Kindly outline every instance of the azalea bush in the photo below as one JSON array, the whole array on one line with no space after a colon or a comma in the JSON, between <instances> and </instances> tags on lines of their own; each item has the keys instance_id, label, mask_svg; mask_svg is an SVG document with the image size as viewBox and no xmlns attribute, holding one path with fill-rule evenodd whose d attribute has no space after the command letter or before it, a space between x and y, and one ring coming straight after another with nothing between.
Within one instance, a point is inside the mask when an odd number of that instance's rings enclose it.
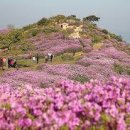
<instances>
[{"instance_id":1,"label":"azalea bush","mask_svg":"<svg viewBox=\"0 0 130 130\"><path fill-rule=\"evenodd\" d=\"M45 88L41 88L33 87L27 83L22 87L12 87L8 84L1 84L0 87L0 130L6 129L7 130L13 130L15 129L20 130L27 129L31 130L48 129L58 130L59 129L71 130L82 129L102 129L106 130L107 129L125 130L129 127L130 109L130 80L120 78L118 79L114 77L106 83L103 83L99 81L92 80L84 85L67 80L60 83L54 86L49 86Z\"/></svg>"},{"instance_id":2,"label":"azalea bush","mask_svg":"<svg viewBox=\"0 0 130 130\"><path fill-rule=\"evenodd\" d=\"M31 42L34 43L35 49L36 47L37 53L38 51L40 55L46 55L48 53L52 53L56 55L62 54L66 52L78 52L82 50L82 47L79 41L80 40L71 39L67 38L69 39L65 39L63 34L57 33L58 34L53 35L55 34L51 34L50 36L42 35L36 38L35 37L30 39Z\"/></svg>"}]
</instances>

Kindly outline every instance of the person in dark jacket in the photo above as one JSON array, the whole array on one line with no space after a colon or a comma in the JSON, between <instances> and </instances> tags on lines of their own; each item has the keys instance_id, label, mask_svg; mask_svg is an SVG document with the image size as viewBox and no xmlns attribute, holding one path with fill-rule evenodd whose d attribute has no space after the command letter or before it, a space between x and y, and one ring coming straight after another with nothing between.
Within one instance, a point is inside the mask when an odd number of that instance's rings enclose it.
<instances>
[{"instance_id":1,"label":"person in dark jacket","mask_svg":"<svg viewBox=\"0 0 130 130\"><path fill-rule=\"evenodd\" d=\"M47 63L49 59L48 55L45 55L45 63Z\"/></svg>"},{"instance_id":2,"label":"person in dark jacket","mask_svg":"<svg viewBox=\"0 0 130 130\"><path fill-rule=\"evenodd\" d=\"M3 60L4 59L0 58L0 67L3 71L4 70L3 65Z\"/></svg>"},{"instance_id":3,"label":"person in dark jacket","mask_svg":"<svg viewBox=\"0 0 130 130\"><path fill-rule=\"evenodd\" d=\"M38 54L36 55L37 65L39 62L39 55Z\"/></svg>"},{"instance_id":4,"label":"person in dark jacket","mask_svg":"<svg viewBox=\"0 0 130 130\"><path fill-rule=\"evenodd\" d=\"M52 62L54 56L51 54L50 57L50 61Z\"/></svg>"}]
</instances>

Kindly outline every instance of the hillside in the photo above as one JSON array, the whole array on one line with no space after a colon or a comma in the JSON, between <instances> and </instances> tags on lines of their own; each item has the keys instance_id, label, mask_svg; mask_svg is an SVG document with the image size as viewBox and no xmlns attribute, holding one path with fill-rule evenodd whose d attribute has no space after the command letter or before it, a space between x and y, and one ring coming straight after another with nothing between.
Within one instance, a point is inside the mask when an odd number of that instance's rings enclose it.
<instances>
[{"instance_id":1,"label":"hillside","mask_svg":"<svg viewBox=\"0 0 130 130\"><path fill-rule=\"evenodd\" d=\"M21 29L11 29L0 35L0 44L1 48L4 48L8 48L8 51L3 52L1 49L1 55L6 56L4 57L10 56L14 56L18 61L20 67L21 65L20 71L14 72L8 72L11 73L15 73L15 76L8 76L9 78L17 81L17 78L30 83L31 81L25 78L29 77L33 74L40 78L35 78L41 82L38 84L44 84L45 80L50 83L50 79L52 79L52 83L61 79L65 79L67 78L83 82L89 81L91 79L99 79L103 81L107 80L109 78L114 75L120 77L129 77L130 73L130 45L124 42L120 37L113 34L104 29L97 27L95 23L84 19L82 21L74 16L70 16L66 17L62 15L59 15L54 17L48 18L44 18L37 22L31 25L26 26ZM53 62L48 64L44 64L44 56L49 53L51 53L55 55ZM42 61L36 66L29 58L36 55L38 53ZM42 75L47 75L45 79ZM20 77L23 75L28 75L26 76ZM23 72L27 70L29 72ZM34 81L37 83L39 81ZM23 69L26 67L26 70ZM33 67L33 70L30 69Z\"/></svg>"},{"instance_id":2,"label":"hillside","mask_svg":"<svg viewBox=\"0 0 130 130\"><path fill-rule=\"evenodd\" d=\"M104 29L99 28L95 23L98 22L99 18L95 16L90 16L86 17L81 20L74 15L68 16L59 15L48 18L43 18L36 23L24 27L20 29L10 28L12 29L0 31L0 51L1 57L12 57L17 59L18 68L7 68L5 63L4 71L1 70L0 85L0 120L0 130L7 128L7 130L28 130L40 130L44 129L49 130L86 130L84 129L93 130L129 130L130 126L130 49L130 45L125 42L121 37L111 33ZM53 60L45 63L45 57L48 53L52 53L54 56ZM38 64L31 59L38 54L39 58L39 62Z\"/></svg>"}]
</instances>

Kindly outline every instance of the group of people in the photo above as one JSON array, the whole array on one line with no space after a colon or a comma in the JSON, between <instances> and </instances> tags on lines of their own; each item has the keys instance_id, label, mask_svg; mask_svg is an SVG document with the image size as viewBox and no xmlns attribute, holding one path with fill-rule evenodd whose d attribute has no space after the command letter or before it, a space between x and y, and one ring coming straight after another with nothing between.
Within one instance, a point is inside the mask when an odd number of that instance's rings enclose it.
<instances>
[{"instance_id":1,"label":"group of people","mask_svg":"<svg viewBox=\"0 0 130 130\"><path fill-rule=\"evenodd\" d=\"M4 69L4 64L8 64L7 65L9 69L11 67L16 68L17 63L16 60L17 59L9 58L5 59L7 58L2 58L1 56L0 61L0 67L3 71Z\"/></svg>"},{"instance_id":2,"label":"group of people","mask_svg":"<svg viewBox=\"0 0 130 130\"><path fill-rule=\"evenodd\" d=\"M18 67L17 66L17 64L16 59L12 58L6 58L8 59L4 58L1 57L0 60L0 67L3 71L4 69L4 68L5 63L8 67L9 68L13 67L14 68ZM49 54L45 55L45 63L48 63L46 62L51 61L51 63L54 57L55 56L51 53L47 53ZM37 62L38 65L39 61L39 56L37 53L37 55L32 57L32 60Z\"/></svg>"},{"instance_id":3,"label":"group of people","mask_svg":"<svg viewBox=\"0 0 130 130\"><path fill-rule=\"evenodd\" d=\"M36 57L34 56L33 55L32 60L37 62L38 65L39 61L39 55L37 53Z\"/></svg>"},{"instance_id":4,"label":"group of people","mask_svg":"<svg viewBox=\"0 0 130 130\"><path fill-rule=\"evenodd\" d=\"M45 55L45 63L48 63L46 62L51 61L51 63L54 57L55 56L51 53L47 53L49 54ZM38 65L39 61L39 55L37 54L36 56L32 56L32 59L35 63L36 61Z\"/></svg>"},{"instance_id":5,"label":"group of people","mask_svg":"<svg viewBox=\"0 0 130 130\"><path fill-rule=\"evenodd\" d=\"M48 63L46 62L51 61L51 63L54 57L55 56L51 53L47 53L49 54L45 55L45 63Z\"/></svg>"}]
</instances>

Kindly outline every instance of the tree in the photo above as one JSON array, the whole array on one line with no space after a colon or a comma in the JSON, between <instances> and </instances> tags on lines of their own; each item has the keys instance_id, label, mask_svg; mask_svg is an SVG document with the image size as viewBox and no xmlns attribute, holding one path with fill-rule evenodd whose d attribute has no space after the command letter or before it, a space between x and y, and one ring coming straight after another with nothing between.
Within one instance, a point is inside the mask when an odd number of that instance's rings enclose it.
<instances>
[{"instance_id":1,"label":"tree","mask_svg":"<svg viewBox=\"0 0 130 130\"><path fill-rule=\"evenodd\" d=\"M50 21L46 18L44 17L40 20L39 20L37 24L40 25L48 25Z\"/></svg>"},{"instance_id":2,"label":"tree","mask_svg":"<svg viewBox=\"0 0 130 130\"><path fill-rule=\"evenodd\" d=\"M56 15L58 16L51 17L50 20L51 20L58 23L62 23L66 21L66 17L63 15Z\"/></svg>"},{"instance_id":3,"label":"tree","mask_svg":"<svg viewBox=\"0 0 130 130\"><path fill-rule=\"evenodd\" d=\"M76 19L76 15L71 15L66 18L70 19Z\"/></svg>"},{"instance_id":4,"label":"tree","mask_svg":"<svg viewBox=\"0 0 130 130\"><path fill-rule=\"evenodd\" d=\"M75 22L79 22L81 20L75 16L77 15L71 15L67 17L67 20L70 20L71 22L71 20Z\"/></svg>"},{"instance_id":5,"label":"tree","mask_svg":"<svg viewBox=\"0 0 130 130\"><path fill-rule=\"evenodd\" d=\"M15 30L11 30L8 34L6 34L1 42L5 48L8 48L8 50L11 50L12 45L17 45L17 43L19 43L21 41L22 37L21 31L17 29L13 29Z\"/></svg>"},{"instance_id":6,"label":"tree","mask_svg":"<svg viewBox=\"0 0 130 130\"><path fill-rule=\"evenodd\" d=\"M84 23L85 21L94 22L98 22L100 18L101 17L98 17L94 15L90 15L90 16L83 18Z\"/></svg>"}]
</instances>

